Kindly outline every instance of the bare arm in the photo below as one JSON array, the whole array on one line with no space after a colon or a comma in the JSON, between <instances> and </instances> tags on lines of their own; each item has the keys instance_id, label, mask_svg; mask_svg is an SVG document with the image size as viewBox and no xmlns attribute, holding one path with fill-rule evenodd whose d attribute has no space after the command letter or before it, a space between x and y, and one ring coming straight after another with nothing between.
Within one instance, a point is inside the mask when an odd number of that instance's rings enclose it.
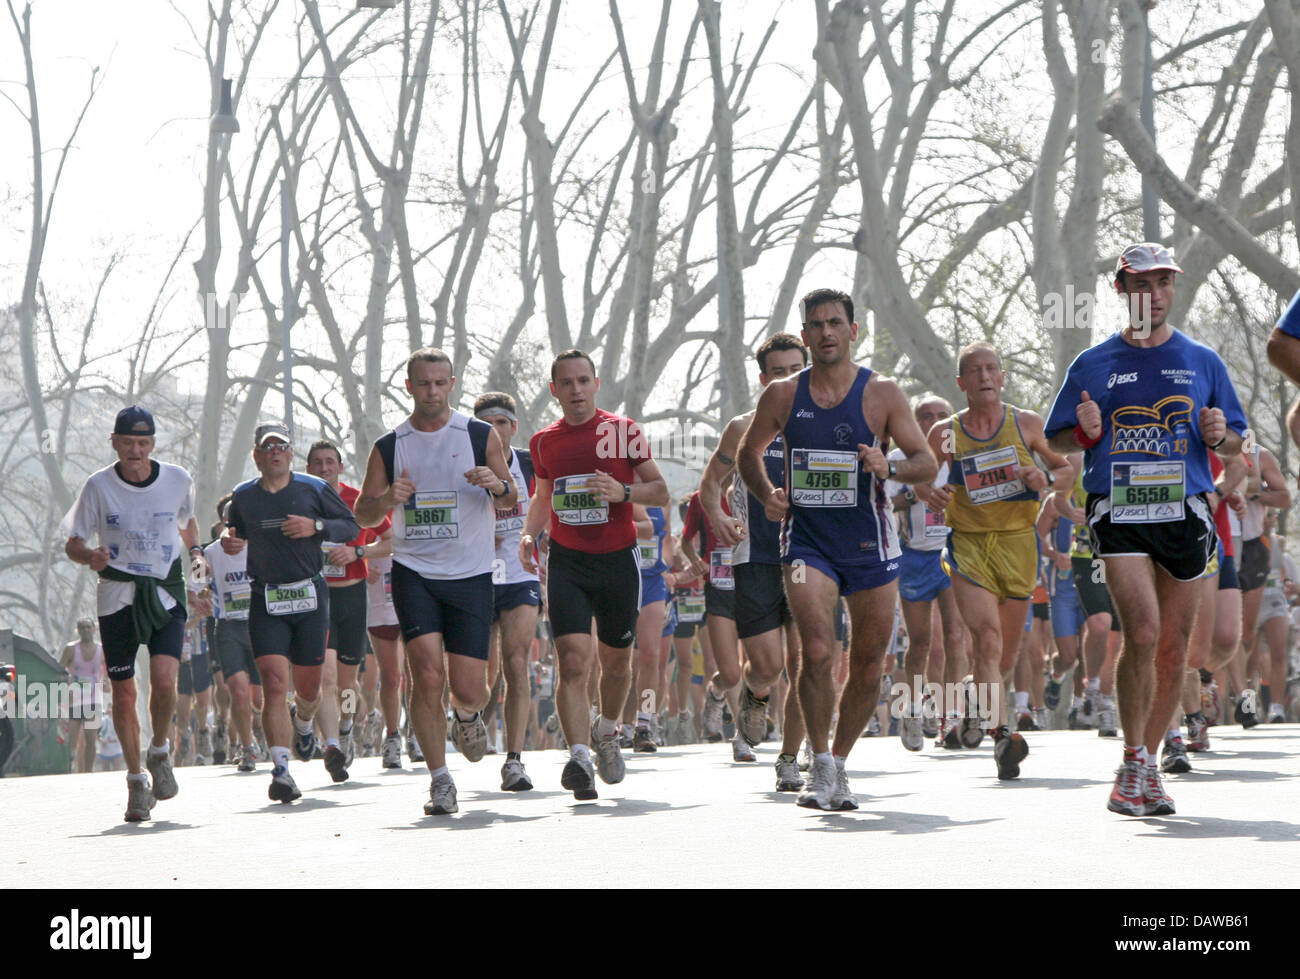
<instances>
[{"instance_id":1,"label":"bare arm","mask_svg":"<svg viewBox=\"0 0 1300 979\"><path fill-rule=\"evenodd\" d=\"M382 458L377 447L373 447L368 457L366 471L354 510L355 517L360 527L373 527L382 522L384 516L397 504L386 471Z\"/></svg>"},{"instance_id":2,"label":"bare arm","mask_svg":"<svg viewBox=\"0 0 1300 979\"><path fill-rule=\"evenodd\" d=\"M864 405L869 397L874 405L884 405L883 424L872 425L873 431L884 433L881 442L891 439L904 454L904 459L896 463L896 475L889 477L888 463L881 448L860 446L859 455L863 462L863 469L873 471L881 478L891 478L904 484L930 483L937 475L938 465L900 387L893 380L872 378L864 394Z\"/></svg>"},{"instance_id":3,"label":"bare arm","mask_svg":"<svg viewBox=\"0 0 1300 979\"><path fill-rule=\"evenodd\" d=\"M745 528L742 523L724 512L721 503L723 483L735 469L735 459L742 436L753 413L747 413L731 420L724 429L718 445L705 467L699 487L701 505L723 544L733 547L743 537Z\"/></svg>"},{"instance_id":4,"label":"bare arm","mask_svg":"<svg viewBox=\"0 0 1300 979\"><path fill-rule=\"evenodd\" d=\"M1266 506L1281 509L1290 509L1292 497L1276 459L1270 451L1262 449L1260 453L1260 475L1261 487L1255 498Z\"/></svg>"},{"instance_id":5,"label":"bare arm","mask_svg":"<svg viewBox=\"0 0 1300 979\"><path fill-rule=\"evenodd\" d=\"M1054 450L1044 434L1044 420L1035 412L1021 410L1017 416L1026 446L1045 463L1051 479L1038 466L1022 467L1022 478L1028 488L1036 492L1058 483L1064 486L1072 485L1074 471L1068 458Z\"/></svg>"},{"instance_id":6,"label":"bare arm","mask_svg":"<svg viewBox=\"0 0 1300 979\"><path fill-rule=\"evenodd\" d=\"M781 519L789 507L784 488L773 487L762 461L763 451L782 430L792 408L796 382L792 380L772 381L763 391L749 425L743 434L737 451L736 464L742 480L748 489L763 505L768 518L774 520Z\"/></svg>"}]
</instances>

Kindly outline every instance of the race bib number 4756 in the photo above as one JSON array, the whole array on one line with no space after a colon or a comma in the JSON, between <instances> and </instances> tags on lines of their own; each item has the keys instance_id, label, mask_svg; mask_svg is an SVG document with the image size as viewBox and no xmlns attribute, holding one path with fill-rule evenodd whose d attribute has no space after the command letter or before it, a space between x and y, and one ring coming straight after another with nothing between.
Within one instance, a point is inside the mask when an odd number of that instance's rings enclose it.
<instances>
[{"instance_id":1,"label":"race bib number 4756","mask_svg":"<svg viewBox=\"0 0 1300 979\"><path fill-rule=\"evenodd\" d=\"M857 453L853 452L793 448L790 452L792 492L791 499L793 504L806 507L854 507L857 503L859 462Z\"/></svg>"}]
</instances>

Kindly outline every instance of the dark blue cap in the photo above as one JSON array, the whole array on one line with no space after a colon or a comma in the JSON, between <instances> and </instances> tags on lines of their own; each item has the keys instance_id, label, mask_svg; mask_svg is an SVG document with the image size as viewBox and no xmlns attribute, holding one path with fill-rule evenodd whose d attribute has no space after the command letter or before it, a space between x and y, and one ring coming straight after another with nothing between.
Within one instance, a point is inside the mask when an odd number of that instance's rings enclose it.
<instances>
[{"instance_id":1,"label":"dark blue cap","mask_svg":"<svg viewBox=\"0 0 1300 979\"><path fill-rule=\"evenodd\" d=\"M123 409L118 413L113 431L113 435L144 436L155 436L155 426L152 414L136 404Z\"/></svg>"}]
</instances>

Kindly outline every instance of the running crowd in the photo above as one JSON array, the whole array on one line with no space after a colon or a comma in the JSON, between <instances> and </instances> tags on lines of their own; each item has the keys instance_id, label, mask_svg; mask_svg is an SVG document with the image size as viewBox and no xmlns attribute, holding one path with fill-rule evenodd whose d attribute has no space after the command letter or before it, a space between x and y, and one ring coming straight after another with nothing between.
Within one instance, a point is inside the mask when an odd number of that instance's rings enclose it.
<instances>
[{"instance_id":1,"label":"running crowd","mask_svg":"<svg viewBox=\"0 0 1300 979\"><path fill-rule=\"evenodd\" d=\"M896 733L907 749L972 750L990 736L998 779L1015 779L1030 750L1024 734L1050 725L1056 711L1123 744L1108 809L1134 817L1175 812L1160 775L1189 771L1188 751L1205 751L1223 699L1245 726L1283 719L1294 566L1271 528L1292 500L1275 457L1254 442L1222 360L1168 324L1178 265L1160 244L1126 247L1113 277L1130 324L1074 360L1046 418L1001 400L1006 375L997 348L981 341L963 347L955 364L961 409L932 394L908 400L898 383L851 359L859 329L848 294L819 288L800 301L802 334L775 333L755 352L762 392L755 409L728 421L696 491L675 506L638 422L597 408L600 381L588 354L569 349L553 359L550 387L562 416L517 448L516 401L496 391L476 398L472 416L455 410L455 367L441 349L415 350L405 366L411 414L373 444L359 488L341 482L342 453L325 439L310 445L298 473L289 427L274 421L256 428L251 456L259 474L222 497L209 544L201 541L190 474L153 458L155 418L138 405L119 412L111 439L118 461L90 476L63 524L67 557L98 572L98 623L116 733L128 768L127 821L142 820L179 790L172 764L195 755L252 771L269 759L271 800L300 798L290 764L319 758L336 783L373 749L387 769L423 759L431 775L427 815L459 810L447 742L470 764L487 755L497 709L504 731L503 790L532 789L522 752L556 738L568 752L559 782L580 801L625 778L625 753L728 737L736 763L754 762L756 744L780 739L775 788L820 811L857 809L844 763L863 734ZM1300 384L1300 295L1270 340L1270 358ZM152 742L142 751L134 672L138 646L148 646ZM63 657L77 676L99 675L91 620Z\"/></svg>"}]
</instances>

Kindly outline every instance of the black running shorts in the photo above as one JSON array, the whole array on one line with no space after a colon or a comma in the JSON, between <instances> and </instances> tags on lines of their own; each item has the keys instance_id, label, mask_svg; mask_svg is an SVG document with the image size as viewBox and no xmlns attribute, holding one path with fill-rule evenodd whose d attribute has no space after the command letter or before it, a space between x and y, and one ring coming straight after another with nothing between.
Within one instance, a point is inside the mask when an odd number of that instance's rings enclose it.
<instances>
[{"instance_id":1,"label":"black running shorts","mask_svg":"<svg viewBox=\"0 0 1300 979\"><path fill-rule=\"evenodd\" d=\"M366 629L369 603L366 583L362 580L355 584L330 587L330 624L327 642L328 648L336 650L338 662L346 665L357 666L363 662L368 648Z\"/></svg>"},{"instance_id":2,"label":"black running shorts","mask_svg":"<svg viewBox=\"0 0 1300 979\"><path fill-rule=\"evenodd\" d=\"M1238 578L1241 591L1246 592L1263 587L1267 579L1270 565L1270 553L1268 547L1260 537L1247 540L1243 540L1238 557Z\"/></svg>"},{"instance_id":3,"label":"black running shorts","mask_svg":"<svg viewBox=\"0 0 1300 979\"><path fill-rule=\"evenodd\" d=\"M252 651L247 620L219 619L216 623L213 649L226 677L230 678L241 672L247 673L251 685L261 685L261 680Z\"/></svg>"},{"instance_id":4,"label":"black running shorts","mask_svg":"<svg viewBox=\"0 0 1300 979\"><path fill-rule=\"evenodd\" d=\"M742 640L778 629L792 620L784 589L782 566L778 564L761 564L747 562L734 567L735 599L735 614L738 636Z\"/></svg>"},{"instance_id":5,"label":"black running shorts","mask_svg":"<svg viewBox=\"0 0 1300 979\"><path fill-rule=\"evenodd\" d=\"M736 591L716 588L712 583L705 584L706 616L717 616L735 621L737 604Z\"/></svg>"},{"instance_id":6,"label":"black running shorts","mask_svg":"<svg viewBox=\"0 0 1300 979\"><path fill-rule=\"evenodd\" d=\"M392 566L392 593L404 640L408 642L426 634L441 634L445 652L481 660L488 660L494 596L491 572L460 579L429 579L395 561Z\"/></svg>"},{"instance_id":7,"label":"black running shorts","mask_svg":"<svg viewBox=\"0 0 1300 979\"><path fill-rule=\"evenodd\" d=\"M109 615L99 617L100 636L108 674L111 680L125 680L134 677L136 657L138 648L132 624L131 606L127 606ZM184 604L178 604L170 610L171 619L160 629L154 632L147 645L150 657L164 655L180 660L182 651L187 613Z\"/></svg>"},{"instance_id":8,"label":"black running shorts","mask_svg":"<svg viewBox=\"0 0 1300 979\"><path fill-rule=\"evenodd\" d=\"M1109 496L1102 494L1088 494L1086 506L1087 519L1091 534L1093 554L1104 558L1131 555L1147 556L1178 581L1191 581L1201 578L1217 548L1217 535L1204 493L1187 497L1182 520L1154 523L1111 523Z\"/></svg>"},{"instance_id":9,"label":"black running shorts","mask_svg":"<svg viewBox=\"0 0 1300 979\"><path fill-rule=\"evenodd\" d=\"M272 615L267 611L264 584L255 582L251 590L250 612L248 622L250 641L255 658L271 655L286 656L292 665L305 667L320 666L324 663L327 636L329 625L329 590L321 576L311 580L317 604L315 610Z\"/></svg>"},{"instance_id":10,"label":"black running shorts","mask_svg":"<svg viewBox=\"0 0 1300 979\"><path fill-rule=\"evenodd\" d=\"M640 604L641 579L635 547L602 554L592 554L568 548L552 541L548 557L547 603L553 634L557 637L577 633L589 633L594 616L600 643L615 648L628 648L634 641Z\"/></svg>"}]
</instances>

